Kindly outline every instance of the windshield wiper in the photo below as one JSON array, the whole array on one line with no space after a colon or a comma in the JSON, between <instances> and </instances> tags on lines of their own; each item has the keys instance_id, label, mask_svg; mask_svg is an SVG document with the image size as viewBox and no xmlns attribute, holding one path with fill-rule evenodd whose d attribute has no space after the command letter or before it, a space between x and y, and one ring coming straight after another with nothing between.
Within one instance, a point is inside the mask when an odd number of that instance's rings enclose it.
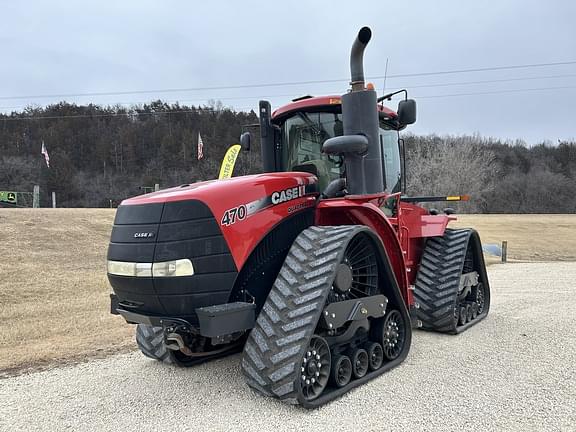
<instances>
[{"instance_id":1,"label":"windshield wiper","mask_svg":"<svg viewBox=\"0 0 576 432\"><path fill-rule=\"evenodd\" d=\"M308 115L302 112L297 112L298 116L313 129L315 133L322 137L330 137L330 136L327 131L323 128L320 122L317 123L310 119Z\"/></svg>"}]
</instances>

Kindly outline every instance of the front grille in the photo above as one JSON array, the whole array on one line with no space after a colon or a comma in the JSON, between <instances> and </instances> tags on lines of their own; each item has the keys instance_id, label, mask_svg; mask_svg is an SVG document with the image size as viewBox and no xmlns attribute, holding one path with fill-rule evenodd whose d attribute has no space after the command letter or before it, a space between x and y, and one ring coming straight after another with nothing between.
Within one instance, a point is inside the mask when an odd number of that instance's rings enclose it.
<instances>
[{"instance_id":1,"label":"front grille","mask_svg":"<svg viewBox=\"0 0 576 432\"><path fill-rule=\"evenodd\" d=\"M237 270L232 256L218 224L210 210L204 203L196 200L183 201L140 205L123 205L118 208L115 219L108 251L108 260L135 262L158 262L186 258L191 259L195 272L194 276L186 277L148 278L136 278L108 275L111 284L121 304L131 304L132 310L159 315L165 314L176 317L195 317L194 308L227 302L237 274ZM143 287L139 293L138 286Z\"/></svg>"}]
</instances>

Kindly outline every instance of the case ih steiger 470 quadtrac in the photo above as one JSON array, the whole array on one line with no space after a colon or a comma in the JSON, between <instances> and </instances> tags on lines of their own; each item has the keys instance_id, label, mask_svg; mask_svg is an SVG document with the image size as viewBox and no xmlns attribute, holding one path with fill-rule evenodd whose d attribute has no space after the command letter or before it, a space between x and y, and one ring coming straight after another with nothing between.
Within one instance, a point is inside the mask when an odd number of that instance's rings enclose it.
<instances>
[{"instance_id":1,"label":"case ih steiger 470 quadtrac","mask_svg":"<svg viewBox=\"0 0 576 432\"><path fill-rule=\"evenodd\" d=\"M400 364L406 358L411 344L412 327L453 334L460 333L488 315L490 292L479 237L472 229L447 229L451 212L428 211L414 203L443 199L439 197L407 197L402 194L403 177L398 132L416 119L414 100L400 101L397 113L382 106L372 86L364 84L363 51L372 34L368 27L360 30L351 50L351 90L343 96L302 98L271 113L269 102L260 102L260 129L264 174L186 185L128 199L117 210L108 253L108 276L113 289L112 310L136 326L136 340L144 355L184 367L243 349L242 368L248 384L263 395L311 408L331 400Z\"/></svg>"}]
</instances>

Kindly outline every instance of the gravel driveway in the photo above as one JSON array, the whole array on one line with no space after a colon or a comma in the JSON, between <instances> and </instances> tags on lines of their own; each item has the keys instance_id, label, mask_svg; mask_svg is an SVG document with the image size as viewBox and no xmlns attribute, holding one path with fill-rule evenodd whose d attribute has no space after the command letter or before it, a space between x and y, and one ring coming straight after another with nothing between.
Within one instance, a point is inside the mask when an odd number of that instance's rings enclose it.
<instances>
[{"instance_id":1,"label":"gravel driveway","mask_svg":"<svg viewBox=\"0 0 576 432\"><path fill-rule=\"evenodd\" d=\"M259 431L420 430L426 431L471 430L576 430L576 263L498 264L489 268L493 300L491 313L483 322L460 336L447 336L417 331L409 355L402 365L320 409L308 411L262 398L251 391L244 383L240 372L238 355L189 369L178 369L151 361L136 353L116 356L83 364L0 380L0 431L31 430L53 431L66 430L162 431L249 430Z\"/></svg>"}]
</instances>

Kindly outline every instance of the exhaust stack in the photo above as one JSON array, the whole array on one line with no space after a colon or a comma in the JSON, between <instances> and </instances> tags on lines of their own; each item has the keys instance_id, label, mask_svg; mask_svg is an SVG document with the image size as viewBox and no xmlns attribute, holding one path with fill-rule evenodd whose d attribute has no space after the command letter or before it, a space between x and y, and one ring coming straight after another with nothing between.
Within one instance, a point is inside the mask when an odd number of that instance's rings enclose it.
<instances>
[{"instance_id":1,"label":"exhaust stack","mask_svg":"<svg viewBox=\"0 0 576 432\"><path fill-rule=\"evenodd\" d=\"M353 43L350 55L350 59L351 81L352 91L364 90L365 77L364 79L363 59L364 51L371 38L372 33L369 27L363 27L359 32L357 37Z\"/></svg>"},{"instance_id":2,"label":"exhaust stack","mask_svg":"<svg viewBox=\"0 0 576 432\"><path fill-rule=\"evenodd\" d=\"M382 192L384 188L382 160L382 155L379 137L379 121L377 109L377 92L365 88L363 64L363 55L372 33L368 27L363 27L359 32L352 46L350 57L351 83L351 92L342 96L343 136L329 139L323 144L323 150L329 154L338 154L343 156L345 161L347 190L350 194L357 195L377 193Z\"/></svg>"}]
</instances>

